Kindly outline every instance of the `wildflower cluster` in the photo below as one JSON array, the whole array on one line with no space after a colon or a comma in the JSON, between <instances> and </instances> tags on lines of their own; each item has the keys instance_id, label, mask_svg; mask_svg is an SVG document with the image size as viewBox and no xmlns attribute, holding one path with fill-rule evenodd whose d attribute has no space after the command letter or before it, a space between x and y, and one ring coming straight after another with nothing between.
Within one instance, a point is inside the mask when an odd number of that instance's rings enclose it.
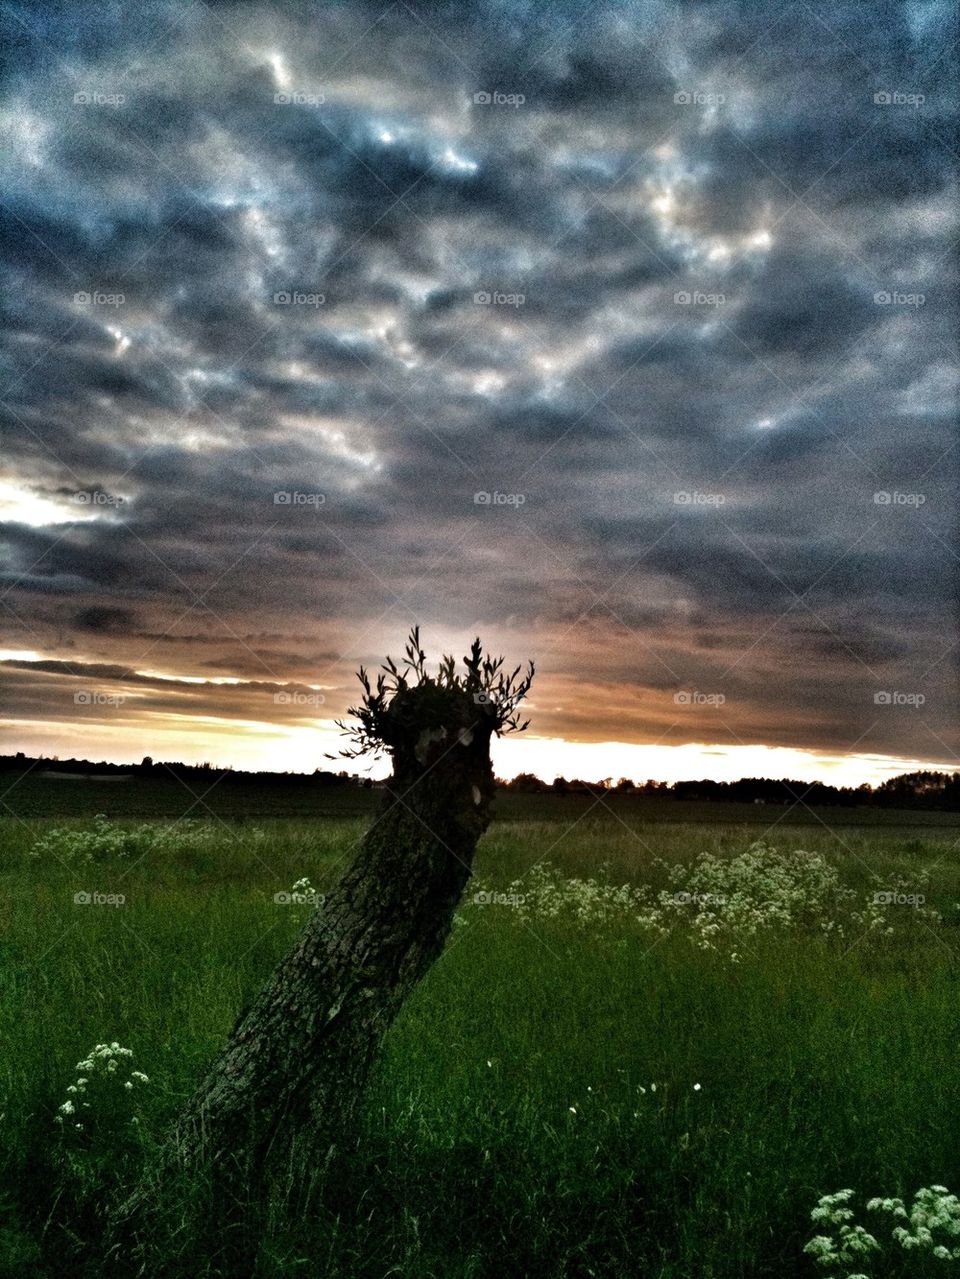
<instances>
[{"instance_id":1,"label":"wildflower cluster","mask_svg":"<svg viewBox=\"0 0 960 1279\"><path fill-rule=\"evenodd\" d=\"M115 1042L96 1045L76 1066L78 1075L74 1083L66 1087L67 1098L59 1107L54 1123L75 1132L84 1132L91 1123L97 1126L116 1126L118 1122L139 1123L138 1118L132 1114L131 1095L150 1080L142 1071L130 1069L133 1051Z\"/></svg>"},{"instance_id":2,"label":"wildflower cluster","mask_svg":"<svg viewBox=\"0 0 960 1279\"><path fill-rule=\"evenodd\" d=\"M888 1212L898 1221L907 1223L895 1226L892 1237L907 1251L927 1251L938 1260L960 1260L960 1200L943 1186L935 1185L917 1190L909 1214L901 1199L871 1199L867 1205L868 1209Z\"/></svg>"},{"instance_id":3,"label":"wildflower cluster","mask_svg":"<svg viewBox=\"0 0 960 1279\"><path fill-rule=\"evenodd\" d=\"M601 928L615 922L635 917L646 901L646 890L626 885L617 885L594 878L563 877L551 863L537 863L521 880L514 881L502 893L479 881L474 881L473 901L502 898L512 903L512 913L522 922L547 919L561 919L570 921L582 928Z\"/></svg>"},{"instance_id":4,"label":"wildflower cluster","mask_svg":"<svg viewBox=\"0 0 960 1279\"><path fill-rule=\"evenodd\" d=\"M861 1225L853 1222L854 1212L849 1206L854 1193L850 1188L822 1196L811 1213L811 1220L830 1229L830 1233L817 1234L803 1249L819 1265L833 1272L824 1279L871 1279L861 1268L870 1254L884 1253L888 1260L899 1246L901 1259L906 1253L920 1264L926 1258L949 1262L960 1260L960 1200L943 1185L935 1185L917 1190L909 1212L901 1198L871 1198L866 1205L868 1211L885 1214L898 1223L892 1230L886 1247Z\"/></svg>"},{"instance_id":5,"label":"wildflower cluster","mask_svg":"<svg viewBox=\"0 0 960 1279\"><path fill-rule=\"evenodd\" d=\"M899 885L886 885L887 891L863 894L842 882L838 868L821 854L801 850L784 852L759 841L731 858L703 852L692 864L660 864L670 886L655 893L649 886L618 885L602 879L566 877L548 863L538 863L521 879L509 884L504 896L517 903L513 915L523 922L560 918L583 929L603 929L612 924L634 922L662 937L675 930L686 933L700 949L725 953L738 963L743 942L764 932L798 931L840 938L850 935L893 935L895 920L915 922L919 916L929 925L942 922L938 912L920 903L907 912L884 904L897 899ZM497 897L486 885L475 884L474 900ZM924 874L917 872L913 887L923 886Z\"/></svg>"},{"instance_id":6,"label":"wildflower cluster","mask_svg":"<svg viewBox=\"0 0 960 1279\"><path fill-rule=\"evenodd\" d=\"M170 824L150 823L128 826L113 822L104 814L97 814L89 827L52 827L37 839L30 850L31 859L50 859L73 865L84 865L139 856L147 852L216 850L222 837L215 824L208 822L181 820ZM264 831L252 827L244 836L257 841L265 838Z\"/></svg>"},{"instance_id":7,"label":"wildflower cluster","mask_svg":"<svg viewBox=\"0 0 960 1279\"><path fill-rule=\"evenodd\" d=\"M292 885L290 892L276 894L274 900L282 904L302 905L317 908L323 905L325 901L325 896L313 887L308 877L303 877Z\"/></svg>"},{"instance_id":8,"label":"wildflower cluster","mask_svg":"<svg viewBox=\"0 0 960 1279\"><path fill-rule=\"evenodd\" d=\"M864 902L856 890L842 883L838 868L821 854L800 850L784 852L759 841L734 857L725 858L704 853L691 865L676 865L667 870L672 887L659 893L655 904L642 919L647 925L659 931L671 931L678 921L686 924L700 948L710 950L770 931L795 930L840 937L848 933L880 932L889 936L894 930L888 915L872 893ZM937 912L924 909L925 918L939 922Z\"/></svg>"},{"instance_id":9,"label":"wildflower cluster","mask_svg":"<svg viewBox=\"0 0 960 1279\"><path fill-rule=\"evenodd\" d=\"M63 862L82 864L125 857L140 851L142 839L141 832L150 829L145 827L124 827L112 822L103 814L98 814L89 828L54 827L49 829L31 847L30 854L33 859L54 858ZM155 837L155 832L151 831L151 837Z\"/></svg>"},{"instance_id":10,"label":"wildflower cluster","mask_svg":"<svg viewBox=\"0 0 960 1279\"><path fill-rule=\"evenodd\" d=\"M846 1275L843 1279L870 1279L858 1266L872 1253L879 1251L880 1245L875 1237L859 1224L851 1224L854 1212L847 1206L854 1192L850 1189L844 1189L821 1197L811 1214L812 1221L832 1228L831 1234L818 1234L805 1245L804 1251L823 1267L857 1267L856 1271ZM832 1275L826 1279L835 1279Z\"/></svg>"}]
</instances>

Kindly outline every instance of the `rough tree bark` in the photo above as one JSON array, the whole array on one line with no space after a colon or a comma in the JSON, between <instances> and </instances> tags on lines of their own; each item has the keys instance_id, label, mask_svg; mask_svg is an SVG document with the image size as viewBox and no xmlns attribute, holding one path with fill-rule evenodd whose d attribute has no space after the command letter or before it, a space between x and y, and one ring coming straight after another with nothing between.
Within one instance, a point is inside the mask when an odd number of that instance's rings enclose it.
<instances>
[{"instance_id":1,"label":"rough tree bark","mask_svg":"<svg viewBox=\"0 0 960 1279\"><path fill-rule=\"evenodd\" d=\"M440 954L452 923L453 914L469 876L476 843L488 824L493 780L489 755L490 727L477 721L476 706L459 697L440 723L435 718L396 751L394 774L378 818L364 838L356 858L234 1030L197 1094L177 1123L176 1142L181 1161L201 1155L220 1164L236 1160L262 1168L284 1157L293 1136L314 1132L321 1141L350 1119L379 1043L406 996ZM413 702L421 690L413 689L406 696Z\"/></svg>"},{"instance_id":2,"label":"rough tree bark","mask_svg":"<svg viewBox=\"0 0 960 1279\"><path fill-rule=\"evenodd\" d=\"M461 678L446 657L436 679L427 678L417 632L413 632L404 671L389 661L374 693L361 670L366 693L355 733L359 753L377 746L390 752L394 770L380 812L365 835L357 856L235 1027L196 1094L176 1122L166 1154L167 1164L215 1169L219 1183L237 1176L247 1188L289 1169L292 1158L322 1162L352 1119L381 1041L407 995L440 954L451 927L454 911L469 877L476 843L488 825L494 783L489 750L492 734L521 728L512 709L528 688L533 668L520 684L502 673L500 660L483 659L476 641ZM151 1192L142 1187L119 1213L122 1220L141 1215Z\"/></svg>"}]
</instances>

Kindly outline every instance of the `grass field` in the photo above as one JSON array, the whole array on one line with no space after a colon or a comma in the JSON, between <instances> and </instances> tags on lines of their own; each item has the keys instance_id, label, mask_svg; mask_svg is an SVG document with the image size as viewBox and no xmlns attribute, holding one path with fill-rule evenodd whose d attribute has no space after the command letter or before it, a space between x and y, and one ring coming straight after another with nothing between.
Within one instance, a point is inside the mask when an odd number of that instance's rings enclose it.
<instances>
[{"instance_id":1,"label":"grass field","mask_svg":"<svg viewBox=\"0 0 960 1279\"><path fill-rule=\"evenodd\" d=\"M583 806L529 821L517 811L490 827L447 949L391 1030L355 1142L333 1184L318 1183L306 1208L278 1198L262 1231L256 1275L478 1279L496 1276L653 1276L659 1279L734 1279L741 1276L945 1274L952 1268L922 1248L887 1247L861 1264L824 1269L803 1253L819 1196L854 1187L859 1220L884 1235L863 1205L872 1195L910 1198L920 1186L960 1187L960 996L960 828L949 823L864 825L759 811L737 825L715 808L707 821L641 819L641 811ZM294 936L309 907L274 899L305 876L321 895L337 879L367 817L225 819L206 817L153 840L167 822L100 824L100 835L77 842L96 822L7 817L0 824L0 1041L3 1045L0 1275L104 1274L98 1253L105 1204L136 1172L253 993ZM197 1279L225 1273L214 1218L205 1230L162 1227L151 1274ZM71 1126L82 1110L76 1066L97 1043L131 1048L116 1075L93 1076L82 1131ZM779 818L766 840L789 857L745 861L742 854ZM867 907L878 890L906 899ZM149 1077L122 1089L131 1068ZM701 853L717 859L689 871Z\"/></svg>"},{"instance_id":2,"label":"grass field","mask_svg":"<svg viewBox=\"0 0 960 1279\"><path fill-rule=\"evenodd\" d=\"M276 784L255 777L212 771L183 781L171 776L84 778L42 776L38 771L4 775L0 783L0 815L24 819L51 817L91 818L100 812L114 818L141 818L250 820L270 817L333 818L369 817L376 811L382 792L354 785L322 786L307 778ZM830 828L874 826L885 828L940 826L960 830L960 814L930 810L899 811L877 807L811 807L799 782L796 801L784 806L671 799L608 791L602 794L523 793L502 789L495 795L494 819L507 822L546 821L568 825L588 815L620 817L632 825L653 823L744 824L763 830L782 823L819 825Z\"/></svg>"}]
</instances>

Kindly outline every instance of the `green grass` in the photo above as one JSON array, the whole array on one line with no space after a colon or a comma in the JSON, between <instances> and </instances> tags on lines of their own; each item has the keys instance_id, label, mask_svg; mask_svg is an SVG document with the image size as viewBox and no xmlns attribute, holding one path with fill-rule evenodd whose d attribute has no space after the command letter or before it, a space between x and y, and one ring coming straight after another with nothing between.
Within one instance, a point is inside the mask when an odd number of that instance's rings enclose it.
<instances>
[{"instance_id":1,"label":"green grass","mask_svg":"<svg viewBox=\"0 0 960 1279\"><path fill-rule=\"evenodd\" d=\"M99 778L49 777L39 768L25 774L7 773L0 777L1 813L26 820L47 817L89 818L101 812L117 819L146 817L239 820L288 817L335 818L366 817L376 811L381 792L352 784L326 786L305 777L273 782L213 770L181 781L172 775ZM673 799L608 791L599 800L594 795L498 791L493 808L497 821L509 822L536 820L569 824L588 815L618 817L632 824L658 823L741 824L765 829L775 823L839 828L862 827L893 829L940 827L960 828L960 813L921 810L901 811L876 807L809 807L801 784L796 803L780 806Z\"/></svg>"},{"instance_id":2,"label":"green grass","mask_svg":"<svg viewBox=\"0 0 960 1279\"><path fill-rule=\"evenodd\" d=\"M634 923L581 931L562 918L523 925L509 908L467 906L443 956L405 1007L388 1038L352 1149L333 1183L317 1185L306 1209L278 1196L260 1233L257 1276L477 1279L489 1276L652 1276L667 1279L816 1275L801 1248L813 1232L808 1215L819 1195L849 1185L869 1195L903 1195L931 1182L960 1187L960 998L958 992L960 849L955 828L796 826L783 821L771 837L781 848L819 851L838 861L845 880L866 893L873 873L909 884L929 869L928 899L946 918L934 929L905 915L895 937L828 943L816 936L780 934L753 940L740 965L698 949L679 931L657 943ZM364 827L363 817L213 822L211 838L187 838L175 851L75 868L27 854L49 820L0 821L0 1150L0 1276L104 1274L98 1254L103 1208L116 1187L128 1181L194 1086L241 1008L291 941L304 917L302 909L274 904L273 895L306 874L321 893L334 882ZM664 885L665 863L690 862L702 851L734 855L760 834L755 825L621 820L597 809L575 820L497 822L480 845L477 874L501 888L545 856L568 875ZM80 1060L96 1042L114 1040L131 1048L150 1081L138 1098L139 1136L85 1150L67 1147L53 1119ZM152 1274L202 1279L235 1272L219 1260L216 1218L204 1232L158 1228ZM124 894L123 906L73 905L79 891Z\"/></svg>"}]
</instances>

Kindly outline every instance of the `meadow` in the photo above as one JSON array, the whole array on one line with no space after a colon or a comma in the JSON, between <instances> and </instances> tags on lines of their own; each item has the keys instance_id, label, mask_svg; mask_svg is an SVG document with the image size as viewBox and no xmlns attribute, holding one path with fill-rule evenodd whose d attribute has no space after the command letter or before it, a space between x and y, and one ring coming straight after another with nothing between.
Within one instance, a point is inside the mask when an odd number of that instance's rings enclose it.
<instances>
[{"instance_id":1,"label":"meadow","mask_svg":"<svg viewBox=\"0 0 960 1279\"><path fill-rule=\"evenodd\" d=\"M749 823L718 809L699 814L601 806L522 811L520 796L486 834L447 948L391 1029L353 1142L336 1174L274 1201L258 1232L256 1276L472 1279L517 1276L731 1279L742 1276L915 1276L950 1273L960 1239L960 1206L946 1193L960 1187L960 996L960 828L949 815L925 824L910 816L754 812ZM231 817L31 817L28 810L0 821L0 1035L4 1060L0 1096L0 1276L101 1275L104 1214L113 1194L134 1179L249 999L347 862L369 816ZM202 1279L231 1274L216 1219L190 1220L185 1187L183 1218L159 1225L150 1275ZM133 1272L120 1255L108 1267L117 1276Z\"/></svg>"}]
</instances>

